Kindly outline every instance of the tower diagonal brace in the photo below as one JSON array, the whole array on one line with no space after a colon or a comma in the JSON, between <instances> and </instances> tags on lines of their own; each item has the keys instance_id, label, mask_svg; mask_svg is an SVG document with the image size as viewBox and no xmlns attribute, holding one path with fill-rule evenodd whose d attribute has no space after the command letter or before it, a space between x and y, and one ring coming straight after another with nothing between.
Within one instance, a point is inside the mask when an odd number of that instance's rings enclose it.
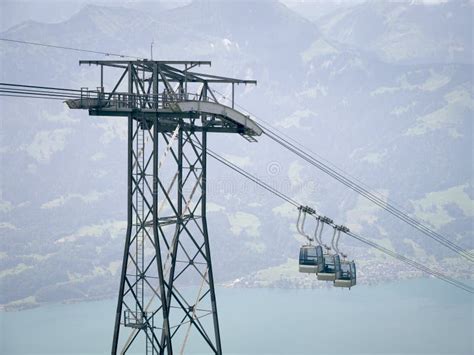
<instances>
[{"instance_id":1,"label":"tower diagonal brace","mask_svg":"<svg viewBox=\"0 0 474 355\"><path fill-rule=\"evenodd\" d=\"M112 350L112 354L120 354L138 350L150 354L172 354L186 350L186 341L201 343L208 348L210 353L222 354L214 283L206 216L206 174L207 134L206 129L195 132L180 121L175 144L171 144L172 135L168 126L162 127L158 119L152 121L130 116L128 130L128 219ZM168 149L166 162L162 163L159 153Z\"/></svg>"}]
</instances>

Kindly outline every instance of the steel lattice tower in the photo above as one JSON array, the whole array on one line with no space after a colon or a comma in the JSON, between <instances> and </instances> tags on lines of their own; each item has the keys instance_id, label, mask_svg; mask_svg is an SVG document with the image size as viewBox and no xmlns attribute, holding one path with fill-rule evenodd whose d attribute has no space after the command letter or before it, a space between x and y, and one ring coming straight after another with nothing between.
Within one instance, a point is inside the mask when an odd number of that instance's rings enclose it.
<instances>
[{"instance_id":1,"label":"steel lattice tower","mask_svg":"<svg viewBox=\"0 0 474 355\"><path fill-rule=\"evenodd\" d=\"M79 63L100 66L100 87L96 90L81 89L80 98L66 101L71 109L88 109L90 115L105 116L123 116L128 118L128 219L113 339L112 354L136 351L148 354L183 353L190 334L195 333L207 352L222 353L206 215L207 133L212 132L238 133L251 141L263 131L248 117L234 109L234 84L255 84L255 81L234 79L193 72L193 68L211 63L199 61L82 61ZM232 99L229 107L219 103L209 85L226 84L232 86ZM104 68L114 73L112 91L106 92L104 88Z\"/></svg>"}]
</instances>

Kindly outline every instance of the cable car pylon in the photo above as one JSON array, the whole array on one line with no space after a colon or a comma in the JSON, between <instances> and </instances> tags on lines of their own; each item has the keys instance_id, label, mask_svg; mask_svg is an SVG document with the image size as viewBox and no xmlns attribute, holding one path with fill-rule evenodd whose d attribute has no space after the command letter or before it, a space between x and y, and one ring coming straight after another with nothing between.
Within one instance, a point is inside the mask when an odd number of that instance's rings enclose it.
<instances>
[{"instance_id":1,"label":"cable car pylon","mask_svg":"<svg viewBox=\"0 0 474 355\"><path fill-rule=\"evenodd\" d=\"M111 354L134 352L153 354L169 354L186 351L186 343L191 336L199 339L208 349L205 353L222 354L221 343L206 213L207 159L207 133L226 133L239 134L252 143L264 132L252 119L233 108L222 104L215 97L211 85L223 84L232 86L242 84L257 84L252 80L244 80L197 73L191 69L211 62L194 61L99 60L95 61L80 61L80 64L95 65L100 68L100 84L96 90L81 89L77 97L65 101L70 109L87 109L90 116L119 116L127 118L128 126L128 193L127 226ZM111 91L105 91L104 82L113 83ZM104 69L114 75L105 82Z\"/></svg>"}]
</instances>

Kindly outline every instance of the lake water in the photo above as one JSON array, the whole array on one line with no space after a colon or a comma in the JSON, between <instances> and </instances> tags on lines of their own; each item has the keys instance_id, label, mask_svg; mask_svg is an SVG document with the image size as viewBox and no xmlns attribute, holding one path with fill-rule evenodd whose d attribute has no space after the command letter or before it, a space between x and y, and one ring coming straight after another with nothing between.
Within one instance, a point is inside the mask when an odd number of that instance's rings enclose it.
<instances>
[{"instance_id":1,"label":"lake water","mask_svg":"<svg viewBox=\"0 0 474 355\"><path fill-rule=\"evenodd\" d=\"M225 354L473 354L474 314L474 296L436 280L410 280L374 286L359 285L351 290L331 289L299 290L269 289L217 289L218 303L223 349ZM0 313L0 354L109 354L115 306L115 299L66 305L51 305L25 311ZM189 345L187 353L200 352Z\"/></svg>"}]
</instances>

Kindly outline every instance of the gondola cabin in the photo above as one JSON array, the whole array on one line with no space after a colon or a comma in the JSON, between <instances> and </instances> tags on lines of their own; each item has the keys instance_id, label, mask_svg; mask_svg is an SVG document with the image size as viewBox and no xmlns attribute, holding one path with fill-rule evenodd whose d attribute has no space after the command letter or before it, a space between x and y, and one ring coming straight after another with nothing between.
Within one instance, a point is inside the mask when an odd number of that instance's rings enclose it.
<instances>
[{"instance_id":1,"label":"gondola cabin","mask_svg":"<svg viewBox=\"0 0 474 355\"><path fill-rule=\"evenodd\" d=\"M351 262L347 261L342 261L340 264L340 271L336 273L336 278L334 281L334 287L344 287L349 288L356 285L356 267L354 261Z\"/></svg>"},{"instance_id":2,"label":"gondola cabin","mask_svg":"<svg viewBox=\"0 0 474 355\"><path fill-rule=\"evenodd\" d=\"M335 255L325 254L323 255L324 263L322 269L318 272L317 276L318 280L329 281L335 281L336 279L336 274L340 268L340 259L339 255Z\"/></svg>"},{"instance_id":3,"label":"gondola cabin","mask_svg":"<svg viewBox=\"0 0 474 355\"><path fill-rule=\"evenodd\" d=\"M299 272L306 273L318 273L322 269L324 265L323 252L321 246L305 245L300 248L299 263Z\"/></svg>"}]
</instances>

